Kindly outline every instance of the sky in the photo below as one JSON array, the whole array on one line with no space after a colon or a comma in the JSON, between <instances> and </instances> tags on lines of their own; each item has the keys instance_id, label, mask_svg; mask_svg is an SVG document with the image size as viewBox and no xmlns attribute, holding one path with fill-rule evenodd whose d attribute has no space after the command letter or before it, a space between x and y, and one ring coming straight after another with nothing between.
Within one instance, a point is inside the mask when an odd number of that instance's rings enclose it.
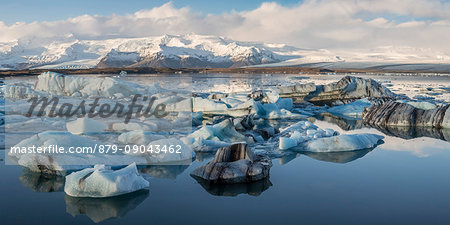
<instances>
[{"instance_id":1,"label":"sky","mask_svg":"<svg viewBox=\"0 0 450 225\"><path fill-rule=\"evenodd\" d=\"M0 0L0 43L22 40L41 38L51 39L71 35L81 40L127 37L141 37L167 34L178 35L192 33L223 36L240 41L251 41L289 44L301 48L350 49L368 49L386 46L407 47L450 54L450 0L341 0L337 1L325 0L282 0L269 2L253 0L210 1L202 0L175 0L171 1L155 0L151 1L139 0L81 0L73 1L61 0L57 1L45 0L16 0L12 1Z\"/></svg>"}]
</instances>

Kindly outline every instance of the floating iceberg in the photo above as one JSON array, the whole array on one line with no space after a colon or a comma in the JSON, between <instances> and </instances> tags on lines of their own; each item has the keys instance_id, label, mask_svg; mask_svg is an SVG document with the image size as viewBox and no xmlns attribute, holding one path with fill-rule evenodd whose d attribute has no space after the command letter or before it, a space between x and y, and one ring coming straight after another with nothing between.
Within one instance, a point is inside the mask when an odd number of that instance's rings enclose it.
<instances>
[{"instance_id":1,"label":"floating iceberg","mask_svg":"<svg viewBox=\"0 0 450 225\"><path fill-rule=\"evenodd\" d=\"M339 133L333 130L328 128L324 130L314 125L308 121L300 121L284 129L282 129L279 135L279 149L284 150L292 148L297 146L305 142L326 137L330 137L332 136L339 135Z\"/></svg>"},{"instance_id":2,"label":"floating iceberg","mask_svg":"<svg viewBox=\"0 0 450 225\"><path fill-rule=\"evenodd\" d=\"M118 137L118 141L124 144L128 144L141 145L147 144L150 142L165 138L165 136L153 133L154 132L149 132L141 130L134 130L136 131L131 131L123 133Z\"/></svg>"},{"instance_id":3,"label":"floating iceberg","mask_svg":"<svg viewBox=\"0 0 450 225\"><path fill-rule=\"evenodd\" d=\"M138 190L144 189L149 187L149 182L147 181L139 174L135 164L133 163L126 167L115 171L107 168L103 165L97 165L93 168L88 168L71 174L66 176L66 180L64 190L67 195L74 197L86 197L101 198L121 195L137 191Z\"/></svg>"},{"instance_id":4,"label":"floating iceberg","mask_svg":"<svg viewBox=\"0 0 450 225\"><path fill-rule=\"evenodd\" d=\"M35 172L62 175L71 171L77 171L97 164L120 165L127 165L134 162L140 165L152 163L143 157L139 157L119 154L99 154L92 152L88 154L89 151L103 144L82 136L74 135L68 132L56 131L46 131L23 140L14 146L8 153L18 164ZM53 147L52 152L48 148L47 152L36 153L29 153L30 148L41 149ZM85 153L68 152L70 151L75 151L75 148L84 149ZM65 152L55 153L56 149L63 149Z\"/></svg>"},{"instance_id":5,"label":"floating iceberg","mask_svg":"<svg viewBox=\"0 0 450 225\"><path fill-rule=\"evenodd\" d=\"M3 86L3 88L4 98L19 99L25 99L35 97L43 97L47 95L47 94L33 89L29 86L22 84L10 84Z\"/></svg>"},{"instance_id":6,"label":"floating iceberg","mask_svg":"<svg viewBox=\"0 0 450 225\"><path fill-rule=\"evenodd\" d=\"M191 174L193 177L204 180L211 183L227 184L236 183L243 183L261 180L269 176L270 167L272 166L271 160L267 157L256 155L253 152L246 143L238 143L227 147L221 148L218 150L213 160L202 166L194 170Z\"/></svg>"},{"instance_id":7,"label":"floating iceberg","mask_svg":"<svg viewBox=\"0 0 450 225\"><path fill-rule=\"evenodd\" d=\"M78 76L69 76L53 72L44 72L38 76L38 80L35 87L35 90L49 93L55 95L73 96L77 97L84 96L82 97L97 96L115 98L122 98L137 94L146 94L151 95L158 92L161 88L157 85L151 86L152 87L144 86L146 87L133 83L114 79L109 77L101 78L93 78Z\"/></svg>"},{"instance_id":8,"label":"floating iceberg","mask_svg":"<svg viewBox=\"0 0 450 225\"><path fill-rule=\"evenodd\" d=\"M420 108L416 108L410 104L393 101L389 101L382 104L374 105L364 110L363 115L363 122L372 125L382 127L392 126L421 127L450 128L450 105L446 105L426 110Z\"/></svg>"},{"instance_id":9,"label":"floating iceberg","mask_svg":"<svg viewBox=\"0 0 450 225\"><path fill-rule=\"evenodd\" d=\"M362 113L366 107L370 107L372 104L370 101L365 98L352 102L348 104L332 107L328 109L328 112L332 114L337 116L354 117L358 117L358 118L362 117Z\"/></svg>"},{"instance_id":10,"label":"floating iceberg","mask_svg":"<svg viewBox=\"0 0 450 225\"><path fill-rule=\"evenodd\" d=\"M188 136L188 137L196 139L196 138L200 138L204 140L208 140L228 142L230 143L235 142L244 142L251 143L254 141L249 137L245 136L237 131L233 122L231 119L227 119L219 123L211 126L206 126L199 129Z\"/></svg>"},{"instance_id":11,"label":"floating iceberg","mask_svg":"<svg viewBox=\"0 0 450 225\"><path fill-rule=\"evenodd\" d=\"M322 138L310 141L305 143L304 151L319 152L329 152L350 151L366 149L375 147L378 143L378 142L384 138L383 136L375 134L344 134L342 135Z\"/></svg>"}]
</instances>

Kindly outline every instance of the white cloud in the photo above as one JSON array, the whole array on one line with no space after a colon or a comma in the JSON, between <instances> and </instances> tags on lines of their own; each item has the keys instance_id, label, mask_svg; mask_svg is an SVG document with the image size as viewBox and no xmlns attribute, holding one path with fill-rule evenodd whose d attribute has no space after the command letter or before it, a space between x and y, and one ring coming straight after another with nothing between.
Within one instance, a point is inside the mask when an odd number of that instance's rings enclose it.
<instances>
[{"instance_id":1,"label":"white cloud","mask_svg":"<svg viewBox=\"0 0 450 225\"><path fill-rule=\"evenodd\" d=\"M0 43L22 38L38 37L49 38L71 34L80 39L98 39L116 37L138 37L169 34L182 34L191 33L220 35L243 41L259 41L281 43L285 43L299 47L310 48L349 49L374 48L380 46L411 46L419 48L427 48L442 52L450 53L450 46L442 41L450 39L450 4L439 1L425 0L382 0L378 1L364 0L344 0L340 1L316 0L307 0L292 7L287 7L274 3L264 3L254 10L238 12L234 11L224 14L204 14L192 11L189 7L176 8L170 3L147 10L141 10L133 14L104 16L94 15L86 15L59 21L6 24L0 21ZM401 17L402 21L395 21L395 17Z\"/></svg>"}]
</instances>

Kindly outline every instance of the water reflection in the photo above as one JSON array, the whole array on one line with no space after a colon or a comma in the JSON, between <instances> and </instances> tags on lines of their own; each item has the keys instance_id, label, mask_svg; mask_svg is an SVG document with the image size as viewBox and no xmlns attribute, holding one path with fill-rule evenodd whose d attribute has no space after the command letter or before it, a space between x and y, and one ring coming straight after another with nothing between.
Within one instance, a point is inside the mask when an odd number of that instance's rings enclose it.
<instances>
[{"instance_id":1,"label":"water reflection","mask_svg":"<svg viewBox=\"0 0 450 225\"><path fill-rule=\"evenodd\" d=\"M321 120L335 124L343 130L347 131L349 130L360 129L365 127L361 120L356 118L343 118L327 113L323 113L321 114L316 116L317 119Z\"/></svg>"},{"instance_id":2,"label":"water reflection","mask_svg":"<svg viewBox=\"0 0 450 225\"><path fill-rule=\"evenodd\" d=\"M149 194L149 190L143 190L125 195L115 197L105 198L76 198L65 195L66 208L66 212L70 214L74 217L78 215L85 215L90 218L93 222L98 223L105 220L115 218L120 218L124 216L129 212L133 210L147 198Z\"/></svg>"},{"instance_id":3,"label":"water reflection","mask_svg":"<svg viewBox=\"0 0 450 225\"><path fill-rule=\"evenodd\" d=\"M280 165L284 165L288 163L294 159L300 156L302 154L298 153L290 153L292 154L288 154L280 158Z\"/></svg>"},{"instance_id":4,"label":"water reflection","mask_svg":"<svg viewBox=\"0 0 450 225\"><path fill-rule=\"evenodd\" d=\"M19 179L24 186L29 188L34 191L39 192L58 192L63 191L64 187L65 180L64 177L52 175L37 173L32 172L25 169L24 169L23 173L19 178Z\"/></svg>"},{"instance_id":5,"label":"water reflection","mask_svg":"<svg viewBox=\"0 0 450 225\"><path fill-rule=\"evenodd\" d=\"M350 162L363 157L368 153L374 149L372 147L371 149L367 149L354 151L338 152L324 152L320 153L312 152L303 152L302 154L315 159L317 160L336 163L342 163L342 164Z\"/></svg>"},{"instance_id":6,"label":"water reflection","mask_svg":"<svg viewBox=\"0 0 450 225\"><path fill-rule=\"evenodd\" d=\"M388 127L370 126L378 130L387 135L392 136L399 137L403 139L412 139L420 137L428 137L443 140L449 142L450 142L450 129L442 129L419 127Z\"/></svg>"},{"instance_id":7,"label":"water reflection","mask_svg":"<svg viewBox=\"0 0 450 225\"><path fill-rule=\"evenodd\" d=\"M450 142L450 129L441 129L426 127L404 127L388 126L384 127L365 124L359 119L349 118L343 118L332 115L327 113L324 113L316 117L317 119L332 123L336 125L345 131L359 129L367 127L376 129L385 134L385 135L397 137L404 139L411 139L421 137L428 137L443 140Z\"/></svg>"},{"instance_id":8,"label":"water reflection","mask_svg":"<svg viewBox=\"0 0 450 225\"><path fill-rule=\"evenodd\" d=\"M229 184L213 184L209 182L194 177L197 181L206 191L212 195L217 196L225 196L234 197L240 194L247 194L253 196L258 196L272 186L272 184L268 178L258 181L249 183Z\"/></svg>"},{"instance_id":9,"label":"water reflection","mask_svg":"<svg viewBox=\"0 0 450 225\"><path fill-rule=\"evenodd\" d=\"M185 171L189 166L190 165L153 165L151 166L140 167L138 172L149 175L151 177L159 178L176 179L176 177Z\"/></svg>"}]
</instances>

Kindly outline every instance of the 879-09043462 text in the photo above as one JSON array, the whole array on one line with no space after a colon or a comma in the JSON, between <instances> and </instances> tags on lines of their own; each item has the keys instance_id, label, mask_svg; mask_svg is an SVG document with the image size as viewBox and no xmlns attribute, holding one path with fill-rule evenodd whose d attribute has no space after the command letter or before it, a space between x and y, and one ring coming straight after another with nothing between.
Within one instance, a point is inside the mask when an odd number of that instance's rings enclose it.
<instances>
[{"instance_id":1,"label":"879-09043462 text","mask_svg":"<svg viewBox=\"0 0 450 225\"><path fill-rule=\"evenodd\" d=\"M147 153L152 154L181 154L182 145L130 145L120 146L112 144L97 144L92 147L80 147L72 146L70 147L54 145L42 146L35 146L23 147L15 146L10 148L10 154L72 154L115 154L119 153L132 154L143 154Z\"/></svg>"}]
</instances>

